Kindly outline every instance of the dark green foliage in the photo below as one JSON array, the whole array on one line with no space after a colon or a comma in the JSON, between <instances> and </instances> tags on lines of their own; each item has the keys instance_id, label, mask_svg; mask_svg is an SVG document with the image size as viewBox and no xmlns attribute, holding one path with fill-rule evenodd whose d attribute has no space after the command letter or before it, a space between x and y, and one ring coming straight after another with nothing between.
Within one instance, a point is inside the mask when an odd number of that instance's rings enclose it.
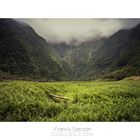
<instances>
[{"instance_id":1,"label":"dark green foliage","mask_svg":"<svg viewBox=\"0 0 140 140\"><path fill-rule=\"evenodd\" d=\"M103 38L98 39L85 42L84 42L79 45L73 45L61 44L53 45L53 46L56 50L65 63L67 63L71 68L71 72L70 76L72 80L91 80L101 78L108 78L118 80L122 79L125 77L135 75L140 75L140 24L135 27L131 29L123 30L121 30L117 32L108 38L107 39Z\"/></svg>"},{"instance_id":2,"label":"dark green foliage","mask_svg":"<svg viewBox=\"0 0 140 140\"><path fill-rule=\"evenodd\" d=\"M36 79L42 78L48 80L63 80L67 79L66 75L62 67L58 61L57 56L55 52L49 43L44 40L43 38L36 34L36 33L29 25L22 23L16 22L15 20L7 19L0 19L0 71L11 74L14 77L18 76L23 77L37 78Z\"/></svg>"},{"instance_id":3,"label":"dark green foliage","mask_svg":"<svg viewBox=\"0 0 140 140\"><path fill-rule=\"evenodd\" d=\"M82 80L86 79L84 77L85 71L91 58L93 58L97 51L103 44L106 39L107 38L99 38L101 39L96 39L85 42L83 42L80 44L75 44L77 45L71 44L62 43L58 44L54 44L52 45L53 47L59 55L63 62L64 68L65 72L66 71L69 76L70 80Z\"/></svg>"},{"instance_id":4,"label":"dark green foliage","mask_svg":"<svg viewBox=\"0 0 140 140\"><path fill-rule=\"evenodd\" d=\"M87 80L89 76L91 79L95 79L101 77L106 77L106 74L108 78L118 80L122 79L125 77L133 75L140 75L140 32L140 24L135 27L131 29L125 30L121 30L117 32L113 35L107 39L97 52L97 53L90 61L88 65L88 73L85 73L87 78Z\"/></svg>"},{"instance_id":5,"label":"dark green foliage","mask_svg":"<svg viewBox=\"0 0 140 140\"><path fill-rule=\"evenodd\" d=\"M135 27L131 29L121 30L117 32L108 38L98 38L88 41L83 42L79 44L73 44L59 43L57 44L49 43L41 37L28 25L24 23L20 23L14 20L10 19L0 19L0 79L32 79L53 81L78 80L91 80L101 78L111 79L115 80L119 80L129 76L136 75L134 76L140 75L140 24Z\"/></svg>"}]
</instances>

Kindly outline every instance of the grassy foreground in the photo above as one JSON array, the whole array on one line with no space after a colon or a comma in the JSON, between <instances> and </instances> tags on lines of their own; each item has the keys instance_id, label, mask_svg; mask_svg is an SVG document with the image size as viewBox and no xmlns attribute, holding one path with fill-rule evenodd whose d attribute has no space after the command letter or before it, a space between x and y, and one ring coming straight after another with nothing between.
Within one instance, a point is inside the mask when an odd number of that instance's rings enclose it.
<instances>
[{"instance_id":1,"label":"grassy foreground","mask_svg":"<svg viewBox=\"0 0 140 140\"><path fill-rule=\"evenodd\" d=\"M113 82L53 82L36 82L20 81L16 81L0 82L0 121L140 121L140 81L129 81L123 80L125 81Z\"/></svg>"}]
</instances>

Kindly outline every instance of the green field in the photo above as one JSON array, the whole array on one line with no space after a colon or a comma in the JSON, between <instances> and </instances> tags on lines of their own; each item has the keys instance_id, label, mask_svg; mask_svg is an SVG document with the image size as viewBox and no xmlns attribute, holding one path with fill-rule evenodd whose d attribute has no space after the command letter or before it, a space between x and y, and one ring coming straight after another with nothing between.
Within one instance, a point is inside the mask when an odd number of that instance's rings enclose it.
<instances>
[{"instance_id":1,"label":"green field","mask_svg":"<svg viewBox=\"0 0 140 140\"><path fill-rule=\"evenodd\" d=\"M41 82L19 81L10 81L0 82L0 121L140 121L140 81L122 80L123 81L113 82L92 81L90 82Z\"/></svg>"}]
</instances>

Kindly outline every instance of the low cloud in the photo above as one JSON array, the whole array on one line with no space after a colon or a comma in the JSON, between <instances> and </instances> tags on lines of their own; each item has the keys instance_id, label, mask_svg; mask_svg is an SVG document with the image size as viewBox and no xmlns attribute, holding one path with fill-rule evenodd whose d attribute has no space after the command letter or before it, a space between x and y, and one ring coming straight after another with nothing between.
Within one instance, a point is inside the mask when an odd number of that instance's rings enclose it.
<instances>
[{"instance_id":1,"label":"low cloud","mask_svg":"<svg viewBox=\"0 0 140 140\"><path fill-rule=\"evenodd\" d=\"M37 33L42 36L48 41L53 42L64 42L69 43L73 40L75 40L78 42L96 38L98 36L105 37L109 36L119 30L123 28L130 28L134 26L140 22L140 19L83 19L68 19L64 18L66 19L16 19L16 20L25 22L32 26Z\"/></svg>"}]
</instances>

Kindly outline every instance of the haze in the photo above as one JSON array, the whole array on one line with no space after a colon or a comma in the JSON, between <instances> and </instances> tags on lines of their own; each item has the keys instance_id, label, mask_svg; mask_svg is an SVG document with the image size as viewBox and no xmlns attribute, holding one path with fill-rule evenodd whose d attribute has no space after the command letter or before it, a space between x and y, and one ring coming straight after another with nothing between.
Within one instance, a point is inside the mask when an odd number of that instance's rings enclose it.
<instances>
[{"instance_id":1,"label":"haze","mask_svg":"<svg viewBox=\"0 0 140 140\"><path fill-rule=\"evenodd\" d=\"M62 42L71 43L73 40L77 42L80 42L92 39L99 37L107 37L111 35L121 29L126 28L130 28L134 26L139 23L140 23L140 19L84 19L86 18L80 19L66 19L68 18L62 19L41 19L35 18L37 19L16 19L16 20L27 23L28 24L33 27L36 32L40 35L44 37L47 41L57 43Z\"/></svg>"}]
</instances>

